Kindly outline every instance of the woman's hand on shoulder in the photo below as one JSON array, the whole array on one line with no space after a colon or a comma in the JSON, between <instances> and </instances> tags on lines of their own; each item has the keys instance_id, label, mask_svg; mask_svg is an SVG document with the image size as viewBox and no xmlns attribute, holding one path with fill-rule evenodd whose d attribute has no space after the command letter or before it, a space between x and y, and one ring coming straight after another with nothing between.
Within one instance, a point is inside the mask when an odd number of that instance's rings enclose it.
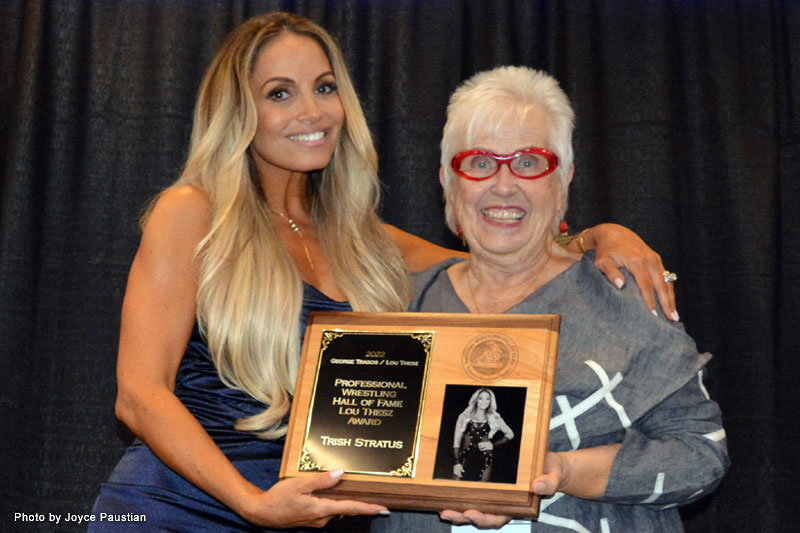
<instances>
[{"instance_id":1,"label":"woman's hand on shoulder","mask_svg":"<svg viewBox=\"0 0 800 533\"><path fill-rule=\"evenodd\" d=\"M680 320L676 308L676 303L673 283L666 283L663 276L665 269L659 254L653 250L632 230L617 224L606 223L592 227L588 234L592 239L586 244L586 248L595 248L596 252L595 264L616 287L621 288L624 284L624 277L619 268L624 267L634 276L646 306L653 312L656 307L653 292L657 293L660 304L666 316L674 321Z\"/></svg>"},{"instance_id":2,"label":"woman's hand on shoulder","mask_svg":"<svg viewBox=\"0 0 800 533\"><path fill-rule=\"evenodd\" d=\"M335 500L314 496L313 491L332 487L339 482L342 470L332 472L325 472L310 476L283 480L272 486L269 490L254 494L237 512L248 521L259 526L279 528L306 527L324 527L333 517L342 516L390 514L384 506L349 500Z\"/></svg>"}]
</instances>

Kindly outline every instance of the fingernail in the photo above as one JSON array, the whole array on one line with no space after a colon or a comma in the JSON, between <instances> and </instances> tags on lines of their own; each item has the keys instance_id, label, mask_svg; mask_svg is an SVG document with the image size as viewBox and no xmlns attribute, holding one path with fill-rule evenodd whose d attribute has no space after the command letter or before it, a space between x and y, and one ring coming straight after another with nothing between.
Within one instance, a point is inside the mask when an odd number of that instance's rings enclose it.
<instances>
[{"instance_id":1,"label":"fingernail","mask_svg":"<svg viewBox=\"0 0 800 533\"><path fill-rule=\"evenodd\" d=\"M620 278L616 278L613 283L618 289L622 289L624 285L624 281Z\"/></svg>"},{"instance_id":2,"label":"fingernail","mask_svg":"<svg viewBox=\"0 0 800 533\"><path fill-rule=\"evenodd\" d=\"M653 314L653 316L658 317L658 314L656 310L654 308L652 311L651 309L651 314Z\"/></svg>"},{"instance_id":3,"label":"fingernail","mask_svg":"<svg viewBox=\"0 0 800 533\"><path fill-rule=\"evenodd\" d=\"M535 493L541 493L545 491L546 487L545 483L541 482L537 482L533 484L533 489Z\"/></svg>"},{"instance_id":4,"label":"fingernail","mask_svg":"<svg viewBox=\"0 0 800 533\"><path fill-rule=\"evenodd\" d=\"M673 321L679 321L680 319L679 315L677 311L673 311L670 315Z\"/></svg>"},{"instance_id":5,"label":"fingernail","mask_svg":"<svg viewBox=\"0 0 800 533\"><path fill-rule=\"evenodd\" d=\"M380 515L387 516L391 514L389 510L381 510L379 513Z\"/></svg>"},{"instance_id":6,"label":"fingernail","mask_svg":"<svg viewBox=\"0 0 800 533\"><path fill-rule=\"evenodd\" d=\"M338 478L342 476L344 472L345 471L341 468L331 472L330 475L333 478Z\"/></svg>"}]
</instances>

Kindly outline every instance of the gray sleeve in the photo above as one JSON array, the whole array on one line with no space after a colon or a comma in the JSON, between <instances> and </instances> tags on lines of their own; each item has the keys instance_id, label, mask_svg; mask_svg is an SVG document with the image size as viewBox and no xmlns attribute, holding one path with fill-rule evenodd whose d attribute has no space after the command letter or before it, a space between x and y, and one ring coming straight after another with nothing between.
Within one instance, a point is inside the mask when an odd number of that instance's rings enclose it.
<instances>
[{"instance_id":1,"label":"gray sleeve","mask_svg":"<svg viewBox=\"0 0 800 533\"><path fill-rule=\"evenodd\" d=\"M661 509L689 503L714 490L729 466L729 462L725 434L718 405L709 398L702 383L703 369L695 377L627 429L622 445L614 461L605 493L600 500L605 502L644 505L651 508Z\"/></svg>"}]
</instances>

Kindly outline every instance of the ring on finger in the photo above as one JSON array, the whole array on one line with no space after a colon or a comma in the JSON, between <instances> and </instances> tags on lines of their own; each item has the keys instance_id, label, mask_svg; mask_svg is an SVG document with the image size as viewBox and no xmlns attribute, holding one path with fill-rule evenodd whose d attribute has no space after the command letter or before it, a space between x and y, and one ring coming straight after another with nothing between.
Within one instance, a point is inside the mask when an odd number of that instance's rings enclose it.
<instances>
[{"instance_id":1,"label":"ring on finger","mask_svg":"<svg viewBox=\"0 0 800 533\"><path fill-rule=\"evenodd\" d=\"M665 270L662 274L663 278L666 283L677 281L678 277L676 273Z\"/></svg>"}]
</instances>

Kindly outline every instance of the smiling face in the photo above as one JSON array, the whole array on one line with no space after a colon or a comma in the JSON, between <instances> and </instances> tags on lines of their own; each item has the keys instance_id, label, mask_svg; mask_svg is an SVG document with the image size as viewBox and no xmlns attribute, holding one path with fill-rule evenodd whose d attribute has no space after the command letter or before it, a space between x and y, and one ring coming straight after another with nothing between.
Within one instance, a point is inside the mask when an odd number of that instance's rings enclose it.
<instances>
[{"instance_id":1,"label":"smiling face","mask_svg":"<svg viewBox=\"0 0 800 533\"><path fill-rule=\"evenodd\" d=\"M485 258L502 259L514 258L522 265L526 256L541 251L552 238L551 226L564 198L559 190L557 174L553 173L539 179L522 179L515 177L506 164L502 165L496 175L482 181L474 181L457 177L452 179L448 201L453 203L455 218L469 245L471 254ZM481 149L500 154L509 154L524 148L533 147L550 149L546 116L540 107L532 107L523 120L502 124L490 132L478 132L467 146L462 146L460 150Z\"/></svg>"},{"instance_id":2,"label":"smiling face","mask_svg":"<svg viewBox=\"0 0 800 533\"><path fill-rule=\"evenodd\" d=\"M312 38L288 32L279 36L264 46L255 60L250 82L257 109L257 131L249 149L261 176L272 176L278 173L307 172L324 168L328 165L336 148L345 117L344 110L338 94L332 67L321 46Z\"/></svg>"},{"instance_id":3,"label":"smiling face","mask_svg":"<svg viewBox=\"0 0 800 533\"><path fill-rule=\"evenodd\" d=\"M484 411L488 409L491 403L491 399L490 395L487 391L483 391L479 393L479 394L476 400L476 404L477 408Z\"/></svg>"}]
</instances>

